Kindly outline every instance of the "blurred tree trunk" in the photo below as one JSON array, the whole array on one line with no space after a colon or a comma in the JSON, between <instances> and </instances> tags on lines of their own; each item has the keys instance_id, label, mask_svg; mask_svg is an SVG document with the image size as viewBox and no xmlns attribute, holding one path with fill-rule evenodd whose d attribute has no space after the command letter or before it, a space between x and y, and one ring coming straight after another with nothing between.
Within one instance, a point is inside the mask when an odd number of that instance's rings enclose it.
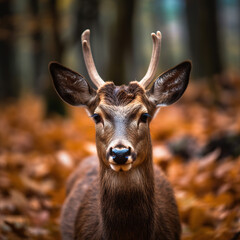
<instances>
[{"instance_id":1,"label":"blurred tree trunk","mask_svg":"<svg viewBox=\"0 0 240 240\"><path fill-rule=\"evenodd\" d=\"M132 28L133 26L133 19L135 4L135 0L116 0L117 13L116 22L113 26L111 30L110 39L110 60L108 68L109 73L108 74L108 80L113 81L117 86L130 81L134 79L127 79L127 64L130 65L132 64L131 61L133 58L133 48L132 44L133 38L132 34L133 34Z\"/></svg>"},{"instance_id":2,"label":"blurred tree trunk","mask_svg":"<svg viewBox=\"0 0 240 240\"><path fill-rule=\"evenodd\" d=\"M57 5L58 1L56 0L49 0L47 5L49 13L46 15L50 17L50 26L52 34L51 39L49 42L51 52L51 56L53 56L53 60L55 60L59 62L62 62L62 58L64 51L64 47L65 47L64 43L61 39L61 29L60 18ZM50 79L49 77L49 84L47 84L45 95L46 101L46 107L47 115L51 115L53 113L57 113L63 115L67 114L66 113L65 108L62 102L63 101L60 101L58 96L54 90L53 84L51 84Z\"/></svg>"},{"instance_id":3,"label":"blurred tree trunk","mask_svg":"<svg viewBox=\"0 0 240 240\"><path fill-rule=\"evenodd\" d=\"M102 50L100 45L101 33L99 22L99 14L100 0L74 0L72 6L71 11L71 15L74 17L71 25L71 35L69 39L68 45L71 47L77 47L78 50L77 55L78 62L75 67L80 70L81 74L86 77L88 76L87 70L85 65L82 51L81 36L83 32L87 29L91 29L91 35L90 39L93 55L94 60L98 70L98 66L102 64L99 61L98 53ZM90 84L91 86L91 81Z\"/></svg>"},{"instance_id":4,"label":"blurred tree trunk","mask_svg":"<svg viewBox=\"0 0 240 240\"><path fill-rule=\"evenodd\" d=\"M0 30L1 28L0 37L0 93L0 99L12 98L13 97L18 97L19 93L19 83L18 78L19 77L15 76L16 71L14 71L15 67L14 46L15 35L14 34L14 15L11 8L12 2L11 0L2 0L0 3Z\"/></svg>"},{"instance_id":5,"label":"blurred tree trunk","mask_svg":"<svg viewBox=\"0 0 240 240\"><path fill-rule=\"evenodd\" d=\"M76 0L74 5L75 9L73 9L73 14L75 14L75 20L76 18L75 24L73 28L72 40L71 45L75 44L79 41L81 41L81 34L82 34L84 30L93 28L93 26L98 26L99 14L99 4L100 0Z\"/></svg>"},{"instance_id":6,"label":"blurred tree trunk","mask_svg":"<svg viewBox=\"0 0 240 240\"><path fill-rule=\"evenodd\" d=\"M71 3L72 7L70 9L69 15L71 15L71 25L68 26L68 30L61 26L61 20L59 11L57 7L58 0L50 0L49 5L51 20L51 26L53 34L51 46L52 56L54 56L54 60L61 62L63 62L63 56L67 47L71 47L81 42L81 36L82 32L88 28L92 29L92 27L97 25L98 21L99 7L99 0L72 0ZM47 110L49 114L54 111L60 113L64 113L62 106L60 104L59 98L57 94L53 93L53 87L49 86L47 90L46 96L47 100ZM65 30L69 33L65 35L64 30ZM82 54L80 50L79 54Z\"/></svg>"},{"instance_id":7,"label":"blurred tree trunk","mask_svg":"<svg viewBox=\"0 0 240 240\"><path fill-rule=\"evenodd\" d=\"M219 52L218 29L216 18L216 0L210 0L212 1L204 0L195 0L197 1L186 0L186 8L187 12L188 24L190 39L190 45L191 51L193 55L193 60L195 64L194 71L195 75L198 77L210 76L217 73L221 73L222 69L222 65Z\"/></svg>"},{"instance_id":8,"label":"blurred tree trunk","mask_svg":"<svg viewBox=\"0 0 240 240\"><path fill-rule=\"evenodd\" d=\"M56 60L61 62L63 53L64 53L64 44L62 40L61 42L61 31L60 16L58 12L57 3L59 1L55 0L49 0L49 7L51 19L51 25L53 36L53 42L52 46L54 46L53 52Z\"/></svg>"},{"instance_id":9,"label":"blurred tree trunk","mask_svg":"<svg viewBox=\"0 0 240 240\"><path fill-rule=\"evenodd\" d=\"M31 38L33 42L33 51L32 55L33 61L33 66L34 70L33 71L33 77L32 88L34 92L38 94L42 94L44 84L42 83L43 67L42 69L43 61L43 53L44 55L43 41L42 39L43 35L41 27L41 23L40 18L41 18L40 11L40 5L39 1L35 0L36 1L29 0L28 4L32 20L33 21L35 22L35 27L31 33Z\"/></svg>"},{"instance_id":10,"label":"blurred tree trunk","mask_svg":"<svg viewBox=\"0 0 240 240\"><path fill-rule=\"evenodd\" d=\"M222 63L220 57L219 45L218 36L218 28L216 12L216 0L198 0L194 1L190 0L186 0L186 10L187 16L190 41L190 48L192 53L193 63L193 74L197 77L208 77L209 86L214 95L216 101L218 97L218 83L214 82L213 75L222 73Z\"/></svg>"}]
</instances>

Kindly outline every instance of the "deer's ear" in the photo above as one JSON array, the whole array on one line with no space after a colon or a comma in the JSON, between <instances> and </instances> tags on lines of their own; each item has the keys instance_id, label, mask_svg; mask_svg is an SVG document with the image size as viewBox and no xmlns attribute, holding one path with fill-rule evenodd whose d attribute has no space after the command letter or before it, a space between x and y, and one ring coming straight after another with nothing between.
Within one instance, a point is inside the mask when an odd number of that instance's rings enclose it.
<instances>
[{"instance_id":1,"label":"deer's ear","mask_svg":"<svg viewBox=\"0 0 240 240\"><path fill-rule=\"evenodd\" d=\"M181 97L185 90L188 84L191 68L191 62L187 61L183 62L159 76L152 87L147 93L148 96L150 100L154 102L157 106L164 106L169 105L175 102Z\"/></svg>"},{"instance_id":2,"label":"deer's ear","mask_svg":"<svg viewBox=\"0 0 240 240\"><path fill-rule=\"evenodd\" d=\"M56 62L50 62L49 67L49 71L53 80L54 85L57 92L62 99L69 104L75 106L83 105L89 107L96 95L96 91L92 88L89 85L83 76L71 70Z\"/></svg>"}]
</instances>

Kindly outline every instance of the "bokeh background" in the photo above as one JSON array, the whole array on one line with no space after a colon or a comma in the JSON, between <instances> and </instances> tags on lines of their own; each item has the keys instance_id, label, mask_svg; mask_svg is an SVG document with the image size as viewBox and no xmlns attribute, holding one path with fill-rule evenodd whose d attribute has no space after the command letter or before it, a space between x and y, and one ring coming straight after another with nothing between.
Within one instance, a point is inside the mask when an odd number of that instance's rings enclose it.
<instances>
[{"instance_id":1,"label":"bokeh background","mask_svg":"<svg viewBox=\"0 0 240 240\"><path fill-rule=\"evenodd\" d=\"M83 60L81 46L81 34L88 27L91 31L91 42L95 61L98 70L103 79L113 81L117 84L127 83L132 80L139 80L144 76L150 60L152 45L150 33L160 30L163 36L161 54L159 66L159 73L173 66L186 59L192 60L193 66L192 79L205 79L204 84L208 84L217 98L217 89L220 85L228 84L231 80L228 72L239 74L240 58L240 3L236 0L142 0L32 0L0 0L0 98L4 100L13 97L17 97L27 92L44 96L49 102L50 80L48 73L48 62L54 60L66 65L88 77ZM222 78L214 79L216 75L222 75Z\"/></svg>"},{"instance_id":2,"label":"bokeh background","mask_svg":"<svg viewBox=\"0 0 240 240\"><path fill-rule=\"evenodd\" d=\"M146 73L150 60L152 48L151 32L161 31L163 37L158 74L187 59L191 59L193 66L189 86L180 101L170 107L161 109L150 125L153 147L154 162L160 166L172 184L178 205L182 226L182 240L240 240L240 64L240 0L39 0L0 0L0 240L42 239L47 240L61 239L59 229L59 220L60 210L64 200L66 179L84 157L96 154L94 122L89 118L83 108L73 108L62 102L55 92L48 71L49 61L57 61L89 78L83 59L81 45L81 34L88 27L91 31L91 43L96 66L101 77L118 85L141 79Z\"/></svg>"}]
</instances>

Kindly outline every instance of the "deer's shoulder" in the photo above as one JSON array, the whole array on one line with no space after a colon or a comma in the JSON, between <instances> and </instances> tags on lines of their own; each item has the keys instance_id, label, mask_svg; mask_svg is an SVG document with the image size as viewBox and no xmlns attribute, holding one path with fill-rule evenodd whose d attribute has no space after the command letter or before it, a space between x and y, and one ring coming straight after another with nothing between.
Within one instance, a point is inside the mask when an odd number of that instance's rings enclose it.
<instances>
[{"instance_id":1,"label":"deer's shoulder","mask_svg":"<svg viewBox=\"0 0 240 240\"><path fill-rule=\"evenodd\" d=\"M67 196L73 187L74 188L76 184L80 185L80 187L84 188L84 182L87 181L88 183L91 182L96 181L98 174L99 162L97 156L91 156L81 160L76 168L73 172L68 178L66 186L66 190Z\"/></svg>"}]
</instances>

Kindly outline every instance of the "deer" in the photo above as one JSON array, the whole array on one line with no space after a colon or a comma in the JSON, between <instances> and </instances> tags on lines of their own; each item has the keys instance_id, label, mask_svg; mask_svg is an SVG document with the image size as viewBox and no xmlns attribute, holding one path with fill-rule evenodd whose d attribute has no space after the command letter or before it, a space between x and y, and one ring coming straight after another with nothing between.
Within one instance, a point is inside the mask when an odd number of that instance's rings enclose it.
<instances>
[{"instance_id":1,"label":"deer","mask_svg":"<svg viewBox=\"0 0 240 240\"><path fill-rule=\"evenodd\" d=\"M83 31L81 38L84 61L91 81L87 81L85 77L55 61L49 63L49 69L55 89L62 100L73 106L83 106L94 121L96 132L96 144L97 156L91 156L82 160L67 180L66 192L67 196L61 210L60 223L60 230L63 240L70 240L74 239L83 240L176 240L181 238L181 226L179 214L172 186L162 170L153 162L152 147L149 124L158 111L160 107L169 105L177 101L183 94L188 85L191 68L191 61L187 60L174 67L155 78L159 59L162 35L159 31L151 34L153 44L151 60L145 76L139 81L132 81L127 85L116 86L113 82L103 81L97 71L93 58L90 43L90 29Z\"/></svg>"}]
</instances>

